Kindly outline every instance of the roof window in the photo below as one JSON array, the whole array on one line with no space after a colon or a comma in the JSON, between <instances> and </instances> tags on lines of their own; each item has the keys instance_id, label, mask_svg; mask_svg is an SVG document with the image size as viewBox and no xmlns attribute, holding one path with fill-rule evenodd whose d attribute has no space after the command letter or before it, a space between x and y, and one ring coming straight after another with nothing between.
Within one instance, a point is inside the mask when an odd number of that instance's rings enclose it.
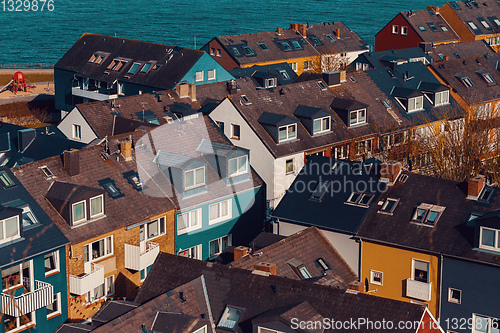
<instances>
[{"instance_id":1,"label":"roof window","mask_svg":"<svg viewBox=\"0 0 500 333\"><path fill-rule=\"evenodd\" d=\"M234 47L232 48L234 53L236 56L240 56L241 54L239 50L238 51L237 47Z\"/></svg>"},{"instance_id":2,"label":"roof window","mask_svg":"<svg viewBox=\"0 0 500 333\"><path fill-rule=\"evenodd\" d=\"M244 310L244 309L231 306L227 305L225 309L217 326L223 328L231 330L235 330L235 328Z\"/></svg>"},{"instance_id":3,"label":"roof window","mask_svg":"<svg viewBox=\"0 0 500 333\"><path fill-rule=\"evenodd\" d=\"M95 52L91 57L88 62L97 64L101 64L105 58L106 56L106 54L99 52Z\"/></svg>"},{"instance_id":4,"label":"roof window","mask_svg":"<svg viewBox=\"0 0 500 333\"><path fill-rule=\"evenodd\" d=\"M285 71L287 70L278 70L278 72L282 77L284 79L288 79L290 78L287 72Z\"/></svg>"},{"instance_id":5,"label":"roof window","mask_svg":"<svg viewBox=\"0 0 500 333\"><path fill-rule=\"evenodd\" d=\"M144 73L148 72L148 71L150 68L151 67L151 63L146 63L141 70L140 73Z\"/></svg>"},{"instance_id":6,"label":"roof window","mask_svg":"<svg viewBox=\"0 0 500 333\"><path fill-rule=\"evenodd\" d=\"M15 186L16 184L12 178L8 173L6 170L1 170L0 173L0 182L1 182L3 187L5 188L9 188Z\"/></svg>"},{"instance_id":7,"label":"roof window","mask_svg":"<svg viewBox=\"0 0 500 333\"><path fill-rule=\"evenodd\" d=\"M123 67L123 66L127 64L128 61L126 60L115 58L107 68L108 69L115 71L120 71Z\"/></svg>"},{"instance_id":8,"label":"roof window","mask_svg":"<svg viewBox=\"0 0 500 333\"><path fill-rule=\"evenodd\" d=\"M333 35L329 34L327 34L326 37L331 41L335 41L335 37Z\"/></svg>"},{"instance_id":9,"label":"roof window","mask_svg":"<svg viewBox=\"0 0 500 333\"><path fill-rule=\"evenodd\" d=\"M429 27L433 32L437 32L438 30L438 28L433 24L428 24Z\"/></svg>"},{"instance_id":10,"label":"roof window","mask_svg":"<svg viewBox=\"0 0 500 333\"><path fill-rule=\"evenodd\" d=\"M474 30L479 30L477 26L471 21L468 21L467 24Z\"/></svg>"},{"instance_id":11,"label":"roof window","mask_svg":"<svg viewBox=\"0 0 500 333\"><path fill-rule=\"evenodd\" d=\"M241 98L244 103L245 104L247 105L252 104L249 99L246 95L241 95Z\"/></svg>"},{"instance_id":12,"label":"roof window","mask_svg":"<svg viewBox=\"0 0 500 333\"><path fill-rule=\"evenodd\" d=\"M426 28L423 26L419 26L419 29L424 32L426 31Z\"/></svg>"},{"instance_id":13,"label":"roof window","mask_svg":"<svg viewBox=\"0 0 500 333\"><path fill-rule=\"evenodd\" d=\"M423 203L416 208L416 209L411 222L414 223L426 226L434 227L440 217L445 209L445 207Z\"/></svg>"},{"instance_id":14,"label":"roof window","mask_svg":"<svg viewBox=\"0 0 500 333\"><path fill-rule=\"evenodd\" d=\"M260 49L266 51L264 50L268 50L268 47L262 42L260 43L258 43L258 45Z\"/></svg>"},{"instance_id":15,"label":"roof window","mask_svg":"<svg viewBox=\"0 0 500 333\"><path fill-rule=\"evenodd\" d=\"M309 199L313 201L316 201L321 202L323 198L328 191L329 185L330 187L330 182L328 181L318 181L318 182Z\"/></svg>"},{"instance_id":16,"label":"roof window","mask_svg":"<svg viewBox=\"0 0 500 333\"><path fill-rule=\"evenodd\" d=\"M315 45L316 46L322 45L321 41L315 36L308 36L313 42Z\"/></svg>"},{"instance_id":17,"label":"roof window","mask_svg":"<svg viewBox=\"0 0 500 333\"><path fill-rule=\"evenodd\" d=\"M392 215L396 207L399 202L399 199L387 198L385 202L382 205L382 206L378 212L381 213Z\"/></svg>"},{"instance_id":18,"label":"roof window","mask_svg":"<svg viewBox=\"0 0 500 333\"><path fill-rule=\"evenodd\" d=\"M450 30L443 24L438 25L440 26L443 32L447 32Z\"/></svg>"},{"instance_id":19,"label":"roof window","mask_svg":"<svg viewBox=\"0 0 500 333\"><path fill-rule=\"evenodd\" d=\"M244 46L242 47L246 54L247 55L251 55L255 54L254 50L248 46Z\"/></svg>"},{"instance_id":20,"label":"roof window","mask_svg":"<svg viewBox=\"0 0 500 333\"><path fill-rule=\"evenodd\" d=\"M348 199L347 199L345 203L347 204L359 206L364 207L368 207L374 196L374 194L362 193L356 192L352 192Z\"/></svg>"},{"instance_id":21,"label":"roof window","mask_svg":"<svg viewBox=\"0 0 500 333\"><path fill-rule=\"evenodd\" d=\"M489 84L494 84L495 82L495 81L491 75L487 72L483 71L478 71L480 72L476 72Z\"/></svg>"},{"instance_id":22,"label":"roof window","mask_svg":"<svg viewBox=\"0 0 500 333\"><path fill-rule=\"evenodd\" d=\"M479 20L481 24L482 24L484 28L488 30L492 30L491 26L484 20Z\"/></svg>"},{"instance_id":23,"label":"roof window","mask_svg":"<svg viewBox=\"0 0 500 333\"><path fill-rule=\"evenodd\" d=\"M461 76L457 76L460 80L462 83L463 84L468 88L470 88L474 86L474 85L470 79L470 78L466 76L460 75Z\"/></svg>"},{"instance_id":24,"label":"roof window","mask_svg":"<svg viewBox=\"0 0 500 333\"><path fill-rule=\"evenodd\" d=\"M135 74L135 73L140 66L141 64L142 63L134 62L130 69L129 68L128 74L133 74L131 75Z\"/></svg>"},{"instance_id":25,"label":"roof window","mask_svg":"<svg viewBox=\"0 0 500 333\"><path fill-rule=\"evenodd\" d=\"M326 90L327 88L327 86L322 82L324 81L319 81L317 82L319 86L321 89L322 90Z\"/></svg>"},{"instance_id":26,"label":"roof window","mask_svg":"<svg viewBox=\"0 0 500 333\"><path fill-rule=\"evenodd\" d=\"M115 199L124 196L121 192L120 190L115 184L114 180L113 180L109 178L105 178L107 179L100 180L98 183L107 191L111 198Z\"/></svg>"},{"instance_id":27,"label":"roof window","mask_svg":"<svg viewBox=\"0 0 500 333\"><path fill-rule=\"evenodd\" d=\"M285 41L283 42L281 42L281 44L284 50L287 51L292 49L289 43Z\"/></svg>"},{"instance_id":28,"label":"roof window","mask_svg":"<svg viewBox=\"0 0 500 333\"><path fill-rule=\"evenodd\" d=\"M298 41L291 41L292 44L295 49L303 49L303 48L299 43Z\"/></svg>"},{"instance_id":29,"label":"roof window","mask_svg":"<svg viewBox=\"0 0 500 333\"><path fill-rule=\"evenodd\" d=\"M46 178L47 179L49 179L56 178L49 168L46 166L44 166L38 167Z\"/></svg>"}]
</instances>

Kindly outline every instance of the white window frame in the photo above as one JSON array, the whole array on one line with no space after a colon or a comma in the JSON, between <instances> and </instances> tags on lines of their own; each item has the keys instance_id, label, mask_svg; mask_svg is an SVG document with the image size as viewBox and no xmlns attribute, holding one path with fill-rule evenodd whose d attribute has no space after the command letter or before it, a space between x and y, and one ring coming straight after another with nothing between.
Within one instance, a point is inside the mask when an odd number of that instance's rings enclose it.
<instances>
[{"instance_id":1,"label":"white window frame","mask_svg":"<svg viewBox=\"0 0 500 333\"><path fill-rule=\"evenodd\" d=\"M165 235L166 235L166 216L162 216L150 222L144 224L140 227L142 230L144 239L141 239L141 241L149 241ZM158 235L150 237L149 234L149 225L151 225L156 222L158 223ZM162 224L163 226L163 233L162 230Z\"/></svg>"},{"instance_id":2,"label":"white window frame","mask_svg":"<svg viewBox=\"0 0 500 333\"><path fill-rule=\"evenodd\" d=\"M373 284L381 286L383 285L383 272L380 271L370 270L370 283ZM378 274L380 274L380 282L376 281L375 278L375 276Z\"/></svg>"},{"instance_id":3,"label":"white window frame","mask_svg":"<svg viewBox=\"0 0 500 333\"><path fill-rule=\"evenodd\" d=\"M397 206L399 202L399 199L389 198L387 198L378 212L384 214L392 215ZM389 210L386 209L389 203L390 202L394 202L394 203L393 207Z\"/></svg>"},{"instance_id":4,"label":"white window frame","mask_svg":"<svg viewBox=\"0 0 500 333\"><path fill-rule=\"evenodd\" d=\"M86 200L83 200L72 204L71 209L71 217L72 223L73 225L87 221L87 215L86 204L87 206ZM84 210L84 218L75 221L74 218L74 206L80 204L83 203L84 207L83 212Z\"/></svg>"},{"instance_id":5,"label":"white window frame","mask_svg":"<svg viewBox=\"0 0 500 333\"><path fill-rule=\"evenodd\" d=\"M97 196L96 196L89 199L90 210L90 214L92 214L92 206L93 208L92 200L96 199L100 197L101 197L101 212L94 215L90 215L90 219L91 219L104 215L104 195L102 194Z\"/></svg>"},{"instance_id":6,"label":"white window frame","mask_svg":"<svg viewBox=\"0 0 500 333\"><path fill-rule=\"evenodd\" d=\"M231 124L231 139L233 139L240 140L241 136L241 126L236 124ZM239 128L239 134L237 137L235 134L235 130L234 130L237 125Z\"/></svg>"},{"instance_id":7,"label":"white window frame","mask_svg":"<svg viewBox=\"0 0 500 333\"><path fill-rule=\"evenodd\" d=\"M204 75L203 71L196 71L195 76L195 82L203 82L204 80Z\"/></svg>"},{"instance_id":8,"label":"white window frame","mask_svg":"<svg viewBox=\"0 0 500 333\"><path fill-rule=\"evenodd\" d=\"M331 116L327 116L327 117L318 118L313 120L313 135L325 133L330 131L331 129ZM315 124L318 120L320 123L320 130L318 131L314 131L314 122ZM323 124L324 125L325 124L324 120L326 119L326 122L328 128L324 128Z\"/></svg>"},{"instance_id":9,"label":"white window frame","mask_svg":"<svg viewBox=\"0 0 500 333\"><path fill-rule=\"evenodd\" d=\"M416 96L418 97L409 98L408 101L408 107L407 111L410 112L419 111L424 109L423 104L423 96ZM411 103L414 103L411 107L410 106Z\"/></svg>"},{"instance_id":10,"label":"white window frame","mask_svg":"<svg viewBox=\"0 0 500 333\"><path fill-rule=\"evenodd\" d=\"M366 123L367 121L367 112L366 108L364 109L356 110L349 112L349 127ZM356 122L352 123L351 122L351 114L354 114L352 113L356 113ZM364 113L364 121L361 121L361 113Z\"/></svg>"},{"instance_id":11,"label":"white window frame","mask_svg":"<svg viewBox=\"0 0 500 333\"><path fill-rule=\"evenodd\" d=\"M481 226L480 227L480 233L479 244L479 248L484 249L495 251L500 251L500 247L498 246L500 234L500 230L495 229L487 227ZM486 230L484 229L493 231L495 232L494 245L493 247L486 245L485 246L482 242L483 234L483 230Z\"/></svg>"},{"instance_id":12,"label":"white window frame","mask_svg":"<svg viewBox=\"0 0 500 333\"><path fill-rule=\"evenodd\" d=\"M277 79L275 78L266 78L265 81L265 85L264 83L265 88L272 88L277 86Z\"/></svg>"},{"instance_id":13,"label":"white window frame","mask_svg":"<svg viewBox=\"0 0 500 333\"><path fill-rule=\"evenodd\" d=\"M293 71L296 72L298 71L298 63L296 62L292 63L290 63L290 65Z\"/></svg>"},{"instance_id":14,"label":"white window frame","mask_svg":"<svg viewBox=\"0 0 500 333\"><path fill-rule=\"evenodd\" d=\"M478 316L483 318L487 320L488 324L488 328L486 331L487 333L491 333L492 323L494 324L497 329L499 327L500 321L499 319L488 316L475 313L473 313L472 320L473 325L472 328L472 333L482 333L485 331L480 331L476 330L476 324L478 321Z\"/></svg>"},{"instance_id":15,"label":"white window frame","mask_svg":"<svg viewBox=\"0 0 500 333\"><path fill-rule=\"evenodd\" d=\"M193 169L187 170L184 173L184 189L186 190L196 188L202 186L204 186L206 183L206 179L205 181L206 175L206 170L205 166L204 166ZM187 180L186 174L192 172L193 174L193 185L189 186L186 185L186 178ZM197 182L196 175L197 173L195 172L199 170L202 169L203 171L203 178L201 182Z\"/></svg>"},{"instance_id":16,"label":"white window frame","mask_svg":"<svg viewBox=\"0 0 500 333\"><path fill-rule=\"evenodd\" d=\"M11 333L13 333L22 331L28 327L32 327L32 326L36 325L36 312L34 311L30 313L31 318L30 322L26 324L21 326L20 323L21 316L15 318L16 324L16 328L4 332ZM6 316L5 313L4 316Z\"/></svg>"},{"instance_id":17,"label":"white window frame","mask_svg":"<svg viewBox=\"0 0 500 333\"><path fill-rule=\"evenodd\" d=\"M44 255L44 265L45 263L45 256L50 255L52 255L54 259L55 268L49 271L46 271L45 273L45 277L55 274L60 272L59 251L55 251Z\"/></svg>"},{"instance_id":18,"label":"white window frame","mask_svg":"<svg viewBox=\"0 0 500 333\"><path fill-rule=\"evenodd\" d=\"M59 315L62 314L61 303L62 305L61 298L61 292L54 294L54 301L52 304L56 303L57 310L50 314L47 314L47 319L50 319Z\"/></svg>"},{"instance_id":19,"label":"white window frame","mask_svg":"<svg viewBox=\"0 0 500 333\"><path fill-rule=\"evenodd\" d=\"M81 140L82 134L81 129L81 125L77 124L73 124L72 131L73 136L72 134L73 139L77 139Z\"/></svg>"},{"instance_id":20,"label":"white window frame","mask_svg":"<svg viewBox=\"0 0 500 333\"><path fill-rule=\"evenodd\" d=\"M228 239L227 243L228 243L227 247L232 246L232 236L233 235L229 234L228 235L211 240L208 244L209 245L208 249L209 253L209 257L211 257L211 258L216 256L223 252L226 249L222 249L222 240L227 237L228 237ZM219 252L214 254L210 254L210 243L215 242L213 241L218 241Z\"/></svg>"},{"instance_id":21,"label":"white window frame","mask_svg":"<svg viewBox=\"0 0 500 333\"><path fill-rule=\"evenodd\" d=\"M204 326L193 332L194 333L207 333L207 325Z\"/></svg>"},{"instance_id":22,"label":"white window frame","mask_svg":"<svg viewBox=\"0 0 500 333\"><path fill-rule=\"evenodd\" d=\"M406 26L401 26L401 35L407 35L407 31L408 27Z\"/></svg>"},{"instance_id":23,"label":"white window frame","mask_svg":"<svg viewBox=\"0 0 500 333\"><path fill-rule=\"evenodd\" d=\"M215 80L216 80L216 69L210 69L212 70L208 70L207 79L208 81Z\"/></svg>"},{"instance_id":24,"label":"white window frame","mask_svg":"<svg viewBox=\"0 0 500 333\"><path fill-rule=\"evenodd\" d=\"M281 331L279 331L265 327L258 326L258 333L285 333Z\"/></svg>"},{"instance_id":25,"label":"white window frame","mask_svg":"<svg viewBox=\"0 0 500 333\"><path fill-rule=\"evenodd\" d=\"M371 138L370 139L366 139L357 141L355 143L355 155L360 155L364 154L371 153L373 149L373 144L374 144L373 140L375 139Z\"/></svg>"},{"instance_id":26,"label":"white window frame","mask_svg":"<svg viewBox=\"0 0 500 333\"><path fill-rule=\"evenodd\" d=\"M1 239L0 240L0 244L10 242L18 238L21 238L20 229L20 224L19 215L15 215L4 219L0 221L1 225L1 230L3 238ZM6 235L6 221L11 219L15 219L17 224L17 231L15 235L8 237L4 236Z\"/></svg>"},{"instance_id":27,"label":"white window frame","mask_svg":"<svg viewBox=\"0 0 500 333\"><path fill-rule=\"evenodd\" d=\"M296 139L297 137L297 124L294 123L289 125L281 126L278 129L278 140L280 143ZM283 129L287 130L286 131L286 138L284 139L280 139L279 134L279 132ZM295 133L293 137L290 137L289 134L289 127L294 127L295 129L294 133Z\"/></svg>"},{"instance_id":28,"label":"white window frame","mask_svg":"<svg viewBox=\"0 0 500 333\"><path fill-rule=\"evenodd\" d=\"M427 264L427 282L424 283L430 283L431 279L430 270L431 267L430 262L424 260L416 259L412 258L412 262L411 267L412 271L411 272L411 279L415 281L419 281L415 279L415 264L417 261L423 263ZM418 282L422 282L424 281L420 281Z\"/></svg>"},{"instance_id":29,"label":"white window frame","mask_svg":"<svg viewBox=\"0 0 500 333\"><path fill-rule=\"evenodd\" d=\"M399 28L399 26L397 25L392 25L392 33L394 34L398 34Z\"/></svg>"},{"instance_id":30,"label":"white window frame","mask_svg":"<svg viewBox=\"0 0 500 333\"><path fill-rule=\"evenodd\" d=\"M449 104L449 91L448 90L444 91L435 93L434 103L436 107L437 106L445 105ZM437 102L438 96L441 96L440 101L441 102Z\"/></svg>"},{"instance_id":31,"label":"white window frame","mask_svg":"<svg viewBox=\"0 0 500 333\"><path fill-rule=\"evenodd\" d=\"M285 162L285 174L289 175L294 173L294 160L293 158L291 159L286 159ZM291 170L288 170L288 165L291 164Z\"/></svg>"},{"instance_id":32,"label":"white window frame","mask_svg":"<svg viewBox=\"0 0 500 333\"><path fill-rule=\"evenodd\" d=\"M182 256L199 260L202 260L202 245L200 244L181 251L179 251L178 255Z\"/></svg>"},{"instance_id":33,"label":"white window frame","mask_svg":"<svg viewBox=\"0 0 500 333\"><path fill-rule=\"evenodd\" d=\"M337 159L347 159L349 156L349 146L348 144L345 144L341 145L333 147L332 148L333 157Z\"/></svg>"},{"instance_id":34,"label":"white window frame","mask_svg":"<svg viewBox=\"0 0 500 333\"><path fill-rule=\"evenodd\" d=\"M411 223L430 227L434 227L438 222L442 215L446 207L435 205L425 203L421 203L420 205L416 207L415 211L412 218ZM431 212L436 213L437 213L437 215L434 222L428 222L429 217ZM421 220L417 219L419 210L424 210L424 214Z\"/></svg>"},{"instance_id":35,"label":"white window frame","mask_svg":"<svg viewBox=\"0 0 500 333\"><path fill-rule=\"evenodd\" d=\"M353 191L348 198L345 203L345 204L357 206L365 208L369 207L371 203L375 196L375 194L369 193L364 193ZM368 203L364 204L361 203L366 195L370 197L368 201ZM354 200L353 199L354 195L356 195L357 193L358 197Z\"/></svg>"},{"instance_id":36,"label":"white window frame","mask_svg":"<svg viewBox=\"0 0 500 333\"><path fill-rule=\"evenodd\" d=\"M114 295L115 291L115 279L114 275L110 275L110 276L105 277L103 283L98 286L99 287L103 285L104 285L104 291L103 296L100 296L100 298L95 297L95 290L97 287L96 288L92 288L90 291L85 294L85 299L86 303L84 304L88 305L96 302L100 300L101 299L107 299L108 296ZM110 286L112 287L112 291L110 293L106 293ZM109 280L113 281L111 282L111 284Z\"/></svg>"},{"instance_id":37,"label":"white window frame","mask_svg":"<svg viewBox=\"0 0 500 333\"><path fill-rule=\"evenodd\" d=\"M219 222L231 219L232 217L232 199L228 199L228 200L223 201L210 205L209 206L209 225L212 225ZM210 219L210 212L212 208L213 207L218 206L218 210L219 214L220 214L222 210L222 206L224 203L227 204L227 214L225 215L220 215L216 218Z\"/></svg>"},{"instance_id":38,"label":"white window frame","mask_svg":"<svg viewBox=\"0 0 500 333\"><path fill-rule=\"evenodd\" d=\"M19 271L19 283L14 285L11 285L3 289L3 294L4 293L10 290L16 289L23 285L23 278L24 278L23 274L23 270L24 268L22 264L16 264L18 265L14 265L6 269L2 269L2 285L3 283L3 272L11 269L15 267L18 267Z\"/></svg>"},{"instance_id":39,"label":"white window frame","mask_svg":"<svg viewBox=\"0 0 500 333\"><path fill-rule=\"evenodd\" d=\"M188 216L189 226L187 226L183 229L179 229L179 224L177 224L177 235L180 235L194 230L199 229L202 227L202 210L203 209L200 208L179 214L178 216ZM192 223L193 218L191 217L194 215L196 216L195 223Z\"/></svg>"},{"instance_id":40,"label":"white window frame","mask_svg":"<svg viewBox=\"0 0 500 333\"><path fill-rule=\"evenodd\" d=\"M448 288L448 302L454 303L457 304L461 304L462 290L454 288ZM460 295L459 299L454 298L452 297L453 293L453 291L458 291Z\"/></svg>"},{"instance_id":41,"label":"white window frame","mask_svg":"<svg viewBox=\"0 0 500 333\"><path fill-rule=\"evenodd\" d=\"M228 160L228 171L229 177L232 177L248 173L248 156L246 155L242 155L244 156L241 156L234 158ZM234 160L237 160L237 171L233 173L229 174L229 163ZM240 167L239 167L242 159L246 159L245 168L243 171L239 171Z\"/></svg>"},{"instance_id":42,"label":"white window frame","mask_svg":"<svg viewBox=\"0 0 500 333\"><path fill-rule=\"evenodd\" d=\"M113 239L114 237L115 236L111 235L106 237L98 239L98 240L85 244L84 247L88 246L87 253L88 257L89 257L87 262L87 258L84 257L84 262L87 263L92 263L106 258L114 255L114 246ZM99 257L94 258L93 256L92 249L92 244L95 243L102 241L100 240L104 240L104 255Z\"/></svg>"}]
</instances>

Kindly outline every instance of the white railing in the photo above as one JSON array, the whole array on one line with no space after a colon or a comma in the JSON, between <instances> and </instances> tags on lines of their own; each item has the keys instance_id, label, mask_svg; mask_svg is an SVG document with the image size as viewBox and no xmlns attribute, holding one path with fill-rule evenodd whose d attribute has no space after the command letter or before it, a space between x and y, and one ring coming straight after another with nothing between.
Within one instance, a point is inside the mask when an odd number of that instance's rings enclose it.
<instances>
[{"instance_id":1,"label":"white railing","mask_svg":"<svg viewBox=\"0 0 500 333\"><path fill-rule=\"evenodd\" d=\"M96 91L84 90L79 87L73 87L72 90L72 95L90 99L94 100L103 101L117 97L117 95L113 95L103 94Z\"/></svg>"},{"instance_id":2,"label":"white railing","mask_svg":"<svg viewBox=\"0 0 500 333\"><path fill-rule=\"evenodd\" d=\"M54 295L53 285L45 282L35 280L35 288L31 291L15 297L8 293L1 293L1 300L2 314L4 314L15 317L19 317L24 314L30 313L46 306L54 302L53 294ZM27 278L24 278L23 281L25 285L29 286L31 281Z\"/></svg>"},{"instance_id":3,"label":"white railing","mask_svg":"<svg viewBox=\"0 0 500 333\"><path fill-rule=\"evenodd\" d=\"M147 242L145 251L141 252L140 247L128 244L125 244L125 268L139 271L153 264L160 251L159 244L151 242Z\"/></svg>"},{"instance_id":4,"label":"white railing","mask_svg":"<svg viewBox=\"0 0 500 333\"><path fill-rule=\"evenodd\" d=\"M83 274L79 276L69 275L70 293L78 295L82 295L88 292L98 286L104 284L104 266L96 264L93 264L92 271L87 274Z\"/></svg>"},{"instance_id":5,"label":"white railing","mask_svg":"<svg viewBox=\"0 0 500 333\"><path fill-rule=\"evenodd\" d=\"M413 280L409 278L406 281L406 296L409 297L424 301L430 301L431 299L431 287L432 283L427 283L414 280Z\"/></svg>"}]
</instances>

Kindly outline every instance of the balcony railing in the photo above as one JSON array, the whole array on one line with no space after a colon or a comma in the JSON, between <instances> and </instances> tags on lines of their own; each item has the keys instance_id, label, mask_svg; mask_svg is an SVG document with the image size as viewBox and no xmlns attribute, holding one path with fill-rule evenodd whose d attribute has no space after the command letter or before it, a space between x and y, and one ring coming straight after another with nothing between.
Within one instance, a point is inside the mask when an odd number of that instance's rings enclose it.
<instances>
[{"instance_id":1,"label":"balcony railing","mask_svg":"<svg viewBox=\"0 0 500 333\"><path fill-rule=\"evenodd\" d=\"M409 278L406 281L406 296L409 297L424 301L430 301L431 299L431 287L432 283L427 283L414 280L413 280Z\"/></svg>"},{"instance_id":2,"label":"balcony railing","mask_svg":"<svg viewBox=\"0 0 500 333\"><path fill-rule=\"evenodd\" d=\"M148 242L145 250L141 252L141 247L128 244L125 244L125 266L127 269L136 270L140 271L153 264L158 254L160 249L159 244Z\"/></svg>"},{"instance_id":3,"label":"balcony railing","mask_svg":"<svg viewBox=\"0 0 500 333\"><path fill-rule=\"evenodd\" d=\"M53 286L48 283L35 280L34 290L15 297L7 293L1 293L1 300L2 314L6 314L15 317L19 317L24 314L33 312L54 302L53 294L54 295ZM30 286L30 282L29 278L24 278L22 283L26 286Z\"/></svg>"},{"instance_id":4,"label":"balcony railing","mask_svg":"<svg viewBox=\"0 0 500 333\"><path fill-rule=\"evenodd\" d=\"M104 101L110 99L111 99L119 97L115 94L105 94L101 93L97 90L94 91L81 89L80 87L73 87L72 90L72 95L84 98L92 99L93 100Z\"/></svg>"},{"instance_id":5,"label":"balcony railing","mask_svg":"<svg viewBox=\"0 0 500 333\"><path fill-rule=\"evenodd\" d=\"M86 274L82 274L78 276L73 275L69 275L70 293L78 295L82 295L99 286L104 283L104 266L96 264L93 264L92 271Z\"/></svg>"}]
</instances>

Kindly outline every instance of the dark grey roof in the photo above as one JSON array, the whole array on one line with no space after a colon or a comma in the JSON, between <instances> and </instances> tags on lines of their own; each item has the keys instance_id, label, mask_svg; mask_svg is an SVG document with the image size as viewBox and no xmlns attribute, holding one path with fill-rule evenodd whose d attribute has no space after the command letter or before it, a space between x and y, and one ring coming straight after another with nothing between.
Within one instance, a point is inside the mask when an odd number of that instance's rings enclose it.
<instances>
[{"instance_id":1,"label":"dark grey roof","mask_svg":"<svg viewBox=\"0 0 500 333\"><path fill-rule=\"evenodd\" d=\"M409 24L424 42L438 43L443 42L459 41L460 39L458 35L454 31L443 17L438 10L437 14L434 10L417 10L419 11L402 12L400 14ZM425 31L419 28L424 27Z\"/></svg>"},{"instance_id":2,"label":"dark grey roof","mask_svg":"<svg viewBox=\"0 0 500 333\"><path fill-rule=\"evenodd\" d=\"M235 148L234 146L227 144L225 144L213 142L203 139L197 149L200 153L205 154L211 154L220 156L224 156L226 155Z\"/></svg>"},{"instance_id":3,"label":"dark grey roof","mask_svg":"<svg viewBox=\"0 0 500 333\"><path fill-rule=\"evenodd\" d=\"M297 117L309 117L309 118L313 116L321 111L326 111L327 113L331 113L331 111L320 108L312 107L304 105L298 105L293 114Z\"/></svg>"},{"instance_id":4,"label":"dark grey roof","mask_svg":"<svg viewBox=\"0 0 500 333\"><path fill-rule=\"evenodd\" d=\"M445 91L449 89L448 87L439 83L424 82L420 82L418 87L417 88L417 89L425 91L437 92L441 91Z\"/></svg>"},{"instance_id":5,"label":"dark grey roof","mask_svg":"<svg viewBox=\"0 0 500 333\"><path fill-rule=\"evenodd\" d=\"M76 323L66 323L62 325L53 333L84 333L92 331L95 327L91 325L82 324Z\"/></svg>"},{"instance_id":6,"label":"dark grey roof","mask_svg":"<svg viewBox=\"0 0 500 333\"><path fill-rule=\"evenodd\" d=\"M368 105L364 103L359 102L355 100L342 98L335 98L332 103L331 105L332 109L337 110L355 110L364 108L368 107Z\"/></svg>"},{"instance_id":7,"label":"dark grey roof","mask_svg":"<svg viewBox=\"0 0 500 333\"><path fill-rule=\"evenodd\" d=\"M359 62L364 62L369 64L371 68L379 68L388 66L390 62L401 63L406 63L416 61L426 60L427 62L431 62L432 58L428 55L419 47L413 47L415 48L393 49L377 52L367 52L363 53L356 59L354 63Z\"/></svg>"},{"instance_id":8,"label":"dark grey roof","mask_svg":"<svg viewBox=\"0 0 500 333\"><path fill-rule=\"evenodd\" d=\"M278 86L289 84L293 82L298 77L295 71L294 72L289 63L284 62L282 63L266 65L255 65L250 67L242 68L237 67L229 71L230 74L237 78L247 77L252 78L258 77L262 78L271 77L276 77L278 82ZM284 76L280 74L280 71L285 71L288 77L284 77ZM253 79L254 82L257 86L261 86L260 82L257 82L257 80Z\"/></svg>"},{"instance_id":9,"label":"dark grey roof","mask_svg":"<svg viewBox=\"0 0 500 333\"><path fill-rule=\"evenodd\" d=\"M145 42L94 34L86 33L76 42L56 64L55 68L71 71L79 75L106 82L113 82L118 79L161 89L171 89L179 82L203 55L203 51ZM137 71L134 75L127 74L135 61L154 62L148 72ZM129 60L120 71L106 70L115 58L121 58ZM108 54L101 64L88 62L95 52L104 52ZM155 63L159 67L158 69L153 69Z\"/></svg>"},{"instance_id":10,"label":"dark grey roof","mask_svg":"<svg viewBox=\"0 0 500 333\"><path fill-rule=\"evenodd\" d=\"M193 158L191 157L181 155L163 151L159 149L154 159L154 163L164 166L172 167L181 168L189 162L193 160Z\"/></svg>"},{"instance_id":11,"label":"dark grey roof","mask_svg":"<svg viewBox=\"0 0 500 333\"><path fill-rule=\"evenodd\" d=\"M167 333L176 332L191 332L190 328L196 324L198 318L196 317L179 313L158 312L152 326L152 330L155 332Z\"/></svg>"},{"instance_id":12,"label":"dark grey roof","mask_svg":"<svg viewBox=\"0 0 500 333\"><path fill-rule=\"evenodd\" d=\"M462 58L466 58L475 57L486 54L495 52L484 40L478 40L476 41L453 43L434 45L429 55L433 58L434 61L442 61L443 58L447 56L451 60L458 58L457 54Z\"/></svg>"},{"instance_id":13,"label":"dark grey roof","mask_svg":"<svg viewBox=\"0 0 500 333\"><path fill-rule=\"evenodd\" d=\"M419 91L415 89L400 87L394 87L394 88L391 93L392 96L408 98L420 95L422 95L422 93L419 93Z\"/></svg>"},{"instance_id":14,"label":"dark grey roof","mask_svg":"<svg viewBox=\"0 0 500 333\"><path fill-rule=\"evenodd\" d=\"M279 124L283 120L288 118L286 115L278 114L273 113L264 111L258 120L259 123L269 125L275 125Z\"/></svg>"},{"instance_id":15,"label":"dark grey roof","mask_svg":"<svg viewBox=\"0 0 500 333\"><path fill-rule=\"evenodd\" d=\"M68 202L73 202L77 200L85 193L89 191L94 192L100 193L104 193L103 189L96 188L57 181L54 181L50 187L45 197L49 199L53 199L60 200Z\"/></svg>"},{"instance_id":16,"label":"dark grey roof","mask_svg":"<svg viewBox=\"0 0 500 333\"><path fill-rule=\"evenodd\" d=\"M308 226L315 226L321 229L331 230L351 234L355 234L369 212L369 208L345 203L353 192L366 192L374 195L369 204L371 208L376 203L385 184L380 183L380 187L376 187L379 182L379 176L369 174L371 169L364 169L362 162L343 161L321 156L311 156L272 214L273 217L282 221ZM321 200L312 200L311 196L321 179L322 184L326 184L326 191ZM306 183L308 190L301 190L300 187ZM365 184L359 187L365 190L356 190L359 184ZM368 188L366 184L374 184L372 188Z\"/></svg>"},{"instance_id":17,"label":"dark grey roof","mask_svg":"<svg viewBox=\"0 0 500 333\"><path fill-rule=\"evenodd\" d=\"M261 249L262 248L266 247L279 241L286 238L286 236L278 235L273 233L267 232L261 232L249 245L249 246L252 250L257 251Z\"/></svg>"},{"instance_id":18,"label":"dark grey roof","mask_svg":"<svg viewBox=\"0 0 500 333\"><path fill-rule=\"evenodd\" d=\"M112 320L136 308L139 304L133 302L118 300L111 300L103 305L92 317L92 323L99 326Z\"/></svg>"}]
</instances>

